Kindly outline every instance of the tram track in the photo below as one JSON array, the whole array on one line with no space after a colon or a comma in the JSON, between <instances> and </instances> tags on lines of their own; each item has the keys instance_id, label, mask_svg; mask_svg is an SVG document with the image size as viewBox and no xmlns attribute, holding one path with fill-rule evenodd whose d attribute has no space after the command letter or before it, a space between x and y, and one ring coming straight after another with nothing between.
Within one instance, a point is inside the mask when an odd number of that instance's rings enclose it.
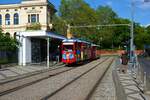
<instances>
[{"instance_id":1,"label":"tram track","mask_svg":"<svg viewBox=\"0 0 150 100\"><path fill-rule=\"evenodd\" d=\"M98 80L92 89L87 96L85 100L91 100L91 98L94 94L96 90L100 84L101 82L104 78L105 77L107 76L105 76L108 71L110 68L114 60L114 58L109 64L108 66L102 75Z\"/></svg>"},{"instance_id":2,"label":"tram track","mask_svg":"<svg viewBox=\"0 0 150 100\"><path fill-rule=\"evenodd\" d=\"M60 88L54 91L50 94L42 98L41 100L47 100L58 93L58 92L62 91L62 90L76 81L82 77L87 74L91 71L96 68L100 65L102 64L107 60L109 59L106 59L101 62L97 64L91 68L80 75L72 80L66 84L64 85ZM112 59L111 64L113 61ZM111 65L110 63L109 66ZM108 68L107 69L108 71ZM103 77L103 76L102 75L102 77ZM91 93L90 92L90 94L91 94Z\"/></svg>"},{"instance_id":3,"label":"tram track","mask_svg":"<svg viewBox=\"0 0 150 100\"><path fill-rule=\"evenodd\" d=\"M16 91L24 88L30 86L34 84L42 81L50 78L61 74L72 70L76 68L79 68L77 67L66 67L68 68L64 70L59 72L54 73L53 71L55 70L53 70L46 72L50 74L48 74L46 75L41 78L35 80L30 82L28 82L24 84L22 84L18 86L8 89L5 90L4 88L3 91L0 92L0 97L8 94ZM5 85L6 87L6 84L2 84L4 85L2 86L1 84L1 88L2 87ZM10 82L7 83L10 87L10 83L9 85ZM104 59L103 61L107 60L108 59ZM18 80L14 82L20 81ZM53 73L50 73L51 71ZM44 74L46 73L41 73ZM42 74L37 74L40 75ZM14 81L11 83L12 84ZM29 78L28 76L27 78Z\"/></svg>"},{"instance_id":4,"label":"tram track","mask_svg":"<svg viewBox=\"0 0 150 100\"><path fill-rule=\"evenodd\" d=\"M12 82L22 79L23 79L37 75L43 73L50 71L56 70L64 67L66 65L62 65L61 67L52 68L40 70L27 73L23 74L19 76L13 76L7 79L2 80L0 81L0 85L1 85Z\"/></svg>"},{"instance_id":5,"label":"tram track","mask_svg":"<svg viewBox=\"0 0 150 100\"><path fill-rule=\"evenodd\" d=\"M60 68L56 68L57 69L49 70L50 71L44 72L40 74L39 73L35 75L31 75L32 76L26 77L22 79L17 79L17 82L18 80L20 81L20 80L23 80L23 82L21 82L23 84L10 88L7 87L7 89L0 89L0 96L2 96L34 84L54 76L59 75L60 74L71 70L74 69L75 67L74 68L68 68L64 70L59 72L57 72L53 74L50 74L50 72L56 70L60 69ZM45 75L42 77L38 79L33 80L31 82L24 83L25 82L25 80L27 81L28 79L25 79L26 78L32 77L37 75L38 76L42 74L46 74L49 73L48 75ZM10 84L13 84L14 82L15 81L15 83L17 83L16 80L13 80L13 81L9 81L9 84L10 82L13 82L13 83ZM5 85L6 88L6 84L4 84L0 86L3 88L3 86ZM61 67L61 68L64 68L64 67ZM10 85L7 85L10 86ZM34 79L32 78L32 79ZM19 83L20 84L20 82ZM25 80L24 80L25 79Z\"/></svg>"}]
</instances>

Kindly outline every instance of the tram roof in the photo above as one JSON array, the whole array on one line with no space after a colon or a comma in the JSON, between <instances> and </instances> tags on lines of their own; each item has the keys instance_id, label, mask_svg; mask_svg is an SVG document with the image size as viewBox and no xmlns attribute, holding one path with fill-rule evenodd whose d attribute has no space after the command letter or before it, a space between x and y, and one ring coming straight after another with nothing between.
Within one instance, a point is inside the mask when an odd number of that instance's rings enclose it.
<instances>
[{"instance_id":1,"label":"tram roof","mask_svg":"<svg viewBox=\"0 0 150 100\"><path fill-rule=\"evenodd\" d=\"M74 38L75 39L64 39L63 42L81 42L89 44L92 44L89 42L78 39Z\"/></svg>"},{"instance_id":2,"label":"tram roof","mask_svg":"<svg viewBox=\"0 0 150 100\"><path fill-rule=\"evenodd\" d=\"M71 39L65 39L61 42L81 42L89 44L92 46L100 47L98 46L100 45L93 44L93 43L82 40L75 38Z\"/></svg>"},{"instance_id":3,"label":"tram roof","mask_svg":"<svg viewBox=\"0 0 150 100\"><path fill-rule=\"evenodd\" d=\"M99 45L93 44L90 45L93 46L99 47Z\"/></svg>"}]
</instances>

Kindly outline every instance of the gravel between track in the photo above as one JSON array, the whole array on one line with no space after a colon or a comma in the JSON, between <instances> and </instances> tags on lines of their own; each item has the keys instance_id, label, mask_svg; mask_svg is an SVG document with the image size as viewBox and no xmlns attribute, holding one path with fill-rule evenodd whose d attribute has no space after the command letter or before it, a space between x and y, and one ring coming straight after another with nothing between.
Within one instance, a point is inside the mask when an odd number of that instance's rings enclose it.
<instances>
[{"instance_id":1,"label":"gravel between track","mask_svg":"<svg viewBox=\"0 0 150 100\"><path fill-rule=\"evenodd\" d=\"M98 86L93 94L90 98L89 100L116 100L116 96L115 87L112 76L112 71L115 65L115 61L114 61L106 73L100 84Z\"/></svg>"},{"instance_id":2,"label":"gravel between track","mask_svg":"<svg viewBox=\"0 0 150 100\"><path fill-rule=\"evenodd\" d=\"M90 92L96 83L102 75L106 70L108 66L112 60L112 58L103 63L99 65L99 66L92 70L90 72L83 76L79 79L74 82L65 88L61 91L60 91L55 95L49 98L48 100L84 100L88 97L87 96Z\"/></svg>"},{"instance_id":3,"label":"gravel between track","mask_svg":"<svg viewBox=\"0 0 150 100\"><path fill-rule=\"evenodd\" d=\"M25 84L29 83L42 78L45 77L46 77L50 75L54 75L53 74L57 73L70 69L69 67L63 67L59 68L55 70L51 69L46 69L49 70L49 71L44 72L46 71L43 72L41 69L41 73L42 71L43 73L42 73L35 75L34 75L30 77L28 77L14 81L6 83L7 84L1 84L0 87L0 93L7 90L20 86L24 85Z\"/></svg>"},{"instance_id":4,"label":"gravel between track","mask_svg":"<svg viewBox=\"0 0 150 100\"><path fill-rule=\"evenodd\" d=\"M2 96L1 95L0 100L38 100L49 94L50 94L54 91L58 89L64 85L78 76L84 72L91 68L95 65L96 65L101 61L103 60L101 59L94 61L85 65L82 65L82 67L79 67L75 69L61 74L44 80L32 85L19 90L14 92L7 95Z\"/></svg>"}]
</instances>

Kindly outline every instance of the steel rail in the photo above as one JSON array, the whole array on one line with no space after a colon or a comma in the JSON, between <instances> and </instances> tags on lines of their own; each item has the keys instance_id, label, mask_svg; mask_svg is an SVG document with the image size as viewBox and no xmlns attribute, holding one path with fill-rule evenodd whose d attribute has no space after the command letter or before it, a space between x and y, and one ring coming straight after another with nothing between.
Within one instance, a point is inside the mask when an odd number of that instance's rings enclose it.
<instances>
[{"instance_id":1,"label":"steel rail","mask_svg":"<svg viewBox=\"0 0 150 100\"><path fill-rule=\"evenodd\" d=\"M75 78L64 85L58 89L53 92L42 98L40 99L42 100L46 100L58 93L58 92L62 90L66 87L70 85L79 79L83 76L87 74L89 72L93 70L101 64L105 62L107 59L108 61L108 58L106 59L94 66L83 73Z\"/></svg>"}]
</instances>

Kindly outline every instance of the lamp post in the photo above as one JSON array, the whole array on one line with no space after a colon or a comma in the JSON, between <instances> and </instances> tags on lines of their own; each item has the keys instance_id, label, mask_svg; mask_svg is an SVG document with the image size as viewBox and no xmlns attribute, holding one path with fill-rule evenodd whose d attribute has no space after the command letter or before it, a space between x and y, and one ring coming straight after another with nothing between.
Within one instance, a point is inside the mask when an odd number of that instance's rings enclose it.
<instances>
[{"instance_id":1,"label":"lamp post","mask_svg":"<svg viewBox=\"0 0 150 100\"><path fill-rule=\"evenodd\" d=\"M134 12L135 0L132 0L131 3L131 29L130 38L131 36L130 43L130 62L133 62L134 56ZM150 0L144 0L144 3L146 3L150 2Z\"/></svg>"},{"instance_id":2,"label":"lamp post","mask_svg":"<svg viewBox=\"0 0 150 100\"><path fill-rule=\"evenodd\" d=\"M131 3L131 28L130 39L131 37L130 42L130 62L134 63L133 62L133 59L134 55L133 57L134 50L133 46L134 36L134 0L132 0Z\"/></svg>"}]
</instances>

